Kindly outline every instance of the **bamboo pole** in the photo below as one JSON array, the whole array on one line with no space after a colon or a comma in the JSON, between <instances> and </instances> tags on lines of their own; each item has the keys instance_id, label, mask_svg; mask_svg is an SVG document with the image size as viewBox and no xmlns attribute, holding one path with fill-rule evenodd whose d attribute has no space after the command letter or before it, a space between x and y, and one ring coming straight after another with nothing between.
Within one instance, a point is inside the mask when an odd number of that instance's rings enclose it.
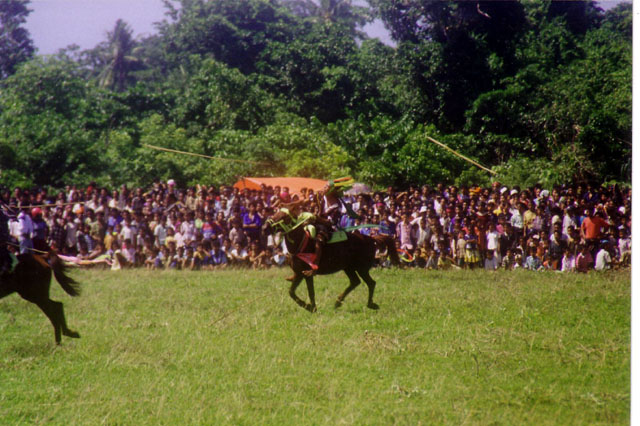
<instances>
[{"instance_id":1,"label":"bamboo pole","mask_svg":"<svg viewBox=\"0 0 640 426\"><path fill-rule=\"evenodd\" d=\"M182 151L166 148L156 146L148 144L143 144L145 147L157 150L169 152L200 157L204 158L224 161L244 163L255 164L269 165L270 163L245 160L234 159L230 159L218 157L209 156L201 154L193 153Z\"/></svg>"},{"instance_id":2,"label":"bamboo pole","mask_svg":"<svg viewBox=\"0 0 640 426\"><path fill-rule=\"evenodd\" d=\"M442 147L451 152L455 155L459 157L488 172L495 175L495 174L498 174L494 171L485 167L471 159L461 154L442 143L436 140L429 136L426 136L430 141Z\"/></svg>"}]
</instances>

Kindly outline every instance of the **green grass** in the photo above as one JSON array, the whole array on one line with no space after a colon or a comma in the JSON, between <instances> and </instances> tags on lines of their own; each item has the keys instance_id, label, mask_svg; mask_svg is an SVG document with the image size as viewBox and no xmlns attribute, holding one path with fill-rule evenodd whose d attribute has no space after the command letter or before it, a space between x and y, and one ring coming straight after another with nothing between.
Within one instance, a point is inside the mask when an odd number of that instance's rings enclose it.
<instances>
[{"instance_id":1,"label":"green grass","mask_svg":"<svg viewBox=\"0 0 640 426\"><path fill-rule=\"evenodd\" d=\"M373 270L372 276L379 282L375 299L382 308L377 312L366 308L366 286L357 288L338 311L332 302L348 283L344 273L316 278L317 313L311 314L297 306L288 296L287 270L192 272L140 271L73 271L73 275L84 284L84 295L73 299L65 295L57 284L52 284L52 298L64 302L69 325L83 335L79 341L65 338L59 348L53 342L53 329L38 308L14 295L0 300L0 424L309 424L625 424L629 422L630 398L630 277L628 272L583 275L550 273L462 271ZM306 287L302 284L297 293L306 300Z\"/></svg>"}]
</instances>

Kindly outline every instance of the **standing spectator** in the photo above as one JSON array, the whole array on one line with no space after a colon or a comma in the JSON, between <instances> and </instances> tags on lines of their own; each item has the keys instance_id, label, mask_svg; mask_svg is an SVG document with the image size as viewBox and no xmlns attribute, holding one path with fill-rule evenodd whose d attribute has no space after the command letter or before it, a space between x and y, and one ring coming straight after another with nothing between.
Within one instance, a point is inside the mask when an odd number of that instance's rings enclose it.
<instances>
[{"instance_id":1,"label":"standing spectator","mask_svg":"<svg viewBox=\"0 0 640 426\"><path fill-rule=\"evenodd\" d=\"M64 222L61 213L56 211L53 216L51 223L48 244L57 250L62 250L65 246L65 241L66 233L64 227Z\"/></svg>"},{"instance_id":2,"label":"standing spectator","mask_svg":"<svg viewBox=\"0 0 640 426\"><path fill-rule=\"evenodd\" d=\"M499 235L493 222L490 222L488 226L488 230L486 234L486 247L487 251L493 251L493 255L496 259L498 264L500 264L501 260L500 252L499 248Z\"/></svg>"},{"instance_id":3,"label":"standing spectator","mask_svg":"<svg viewBox=\"0 0 640 426\"><path fill-rule=\"evenodd\" d=\"M78 220L73 212L69 212L65 221L64 227L66 235L65 236L65 254L73 256L77 253L77 232L80 221Z\"/></svg>"},{"instance_id":4,"label":"standing spectator","mask_svg":"<svg viewBox=\"0 0 640 426\"><path fill-rule=\"evenodd\" d=\"M570 237L572 228L577 228L578 226L575 209L572 207L567 207L565 210L565 214L563 218L562 227L562 233L564 238L567 239Z\"/></svg>"},{"instance_id":5,"label":"standing spectator","mask_svg":"<svg viewBox=\"0 0 640 426\"><path fill-rule=\"evenodd\" d=\"M186 220L181 223L180 228L180 232L184 241L184 244L190 244L195 238L195 230L196 232L194 214L192 211L188 211L186 215Z\"/></svg>"},{"instance_id":6,"label":"standing spectator","mask_svg":"<svg viewBox=\"0 0 640 426\"><path fill-rule=\"evenodd\" d=\"M30 253L33 248L32 234L34 229L32 220L27 208L22 208L18 216L18 238L20 249L20 254Z\"/></svg>"},{"instance_id":7,"label":"standing spectator","mask_svg":"<svg viewBox=\"0 0 640 426\"><path fill-rule=\"evenodd\" d=\"M233 246L237 243L241 245L244 245L246 241L246 236L241 226L241 220L237 220L233 222L232 228L229 232L228 236Z\"/></svg>"},{"instance_id":8,"label":"standing spectator","mask_svg":"<svg viewBox=\"0 0 640 426\"><path fill-rule=\"evenodd\" d=\"M103 219L104 215L102 211L100 211L95 214L95 219L89 223L89 233L92 239L96 242L101 242L104 240L105 232L105 223Z\"/></svg>"},{"instance_id":9,"label":"standing spectator","mask_svg":"<svg viewBox=\"0 0 640 426\"><path fill-rule=\"evenodd\" d=\"M560 270L562 266L562 257L567 247L566 243L563 239L560 229L555 229L554 232L549 241L549 252L548 252L550 263L550 269L555 270Z\"/></svg>"},{"instance_id":10,"label":"standing spectator","mask_svg":"<svg viewBox=\"0 0 640 426\"><path fill-rule=\"evenodd\" d=\"M476 234L474 226L469 226L467 233L464 235L465 245L465 249L464 262L470 269L474 269L479 264L480 260L480 255L478 249L478 238Z\"/></svg>"},{"instance_id":11,"label":"standing spectator","mask_svg":"<svg viewBox=\"0 0 640 426\"><path fill-rule=\"evenodd\" d=\"M118 236L121 241L125 241L129 240L130 241L129 245L132 245L135 240L136 235L134 229L131 225L131 222L128 216L125 216L122 227Z\"/></svg>"},{"instance_id":12,"label":"standing spectator","mask_svg":"<svg viewBox=\"0 0 640 426\"><path fill-rule=\"evenodd\" d=\"M37 207L31 210L33 225L33 235L32 240L33 244L33 248L39 251L47 252L49 249L47 242L49 230L47 223L43 220L42 210Z\"/></svg>"},{"instance_id":13,"label":"standing spectator","mask_svg":"<svg viewBox=\"0 0 640 426\"><path fill-rule=\"evenodd\" d=\"M242 220L243 226L243 230L249 239L253 241L260 241L260 232L262 224L262 219L257 212L257 206L255 202L251 202L249 205L249 211L243 215Z\"/></svg>"},{"instance_id":14,"label":"standing spectator","mask_svg":"<svg viewBox=\"0 0 640 426\"><path fill-rule=\"evenodd\" d=\"M456 265L461 268L465 266L465 249L466 245L465 234L462 230L458 232L458 237L455 241L455 246L453 251L454 255L454 259L456 260Z\"/></svg>"},{"instance_id":15,"label":"standing spectator","mask_svg":"<svg viewBox=\"0 0 640 426\"><path fill-rule=\"evenodd\" d=\"M400 243L400 248L412 254L414 250L415 246L412 237L413 237L412 226L410 222L410 217L408 213L404 212L402 216L402 220L396 227L396 234L398 239Z\"/></svg>"},{"instance_id":16,"label":"standing spectator","mask_svg":"<svg viewBox=\"0 0 640 426\"><path fill-rule=\"evenodd\" d=\"M167 238L166 218L163 216L161 216L158 221L153 231L154 235L154 241L156 247L160 247L164 246Z\"/></svg>"},{"instance_id":17,"label":"standing spectator","mask_svg":"<svg viewBox=\"0 0 640 426\"><path fill-rule=\"evenodd\" d=\"M608 223L602 216L603 212L601 207L596 207L595 215L591 209L588 210L588 215L581 224L581 236L587 244L597 248L600 239L602 235L602 228L608 227Z\"/></svg>"},{"instance_id":18,"label":"standing spectator","mask_svg":"<svg viewBox=\"0 0 640 426\"><path fill-rule=\"evenodd\" d=\"M526 207L524 203L518 201L517 208L512 209L512 215L510 221L514 234L518 237L522 236L523 234L524 223L522 214L524 213Z\"/></svg>"}]
</instances>

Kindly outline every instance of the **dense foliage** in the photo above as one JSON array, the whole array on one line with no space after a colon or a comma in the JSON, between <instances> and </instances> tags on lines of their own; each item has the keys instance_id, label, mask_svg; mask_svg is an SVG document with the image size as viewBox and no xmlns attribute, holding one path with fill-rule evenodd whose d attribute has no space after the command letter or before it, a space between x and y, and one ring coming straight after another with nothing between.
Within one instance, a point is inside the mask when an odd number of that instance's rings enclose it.
<instances>
[{"instance_id":1,"label":"dense foliage","mask_svg":"<svg viewBox=\"0 0 640 426\"><path fill-rule=\"evenodd\" d=\"M592 2L466 2L369 0L369 8L344 0L165 0L166 16L154 36L136 40L125 21L118 20L103 42L89 50L66 49L52 56L33 56L33 44L23 26L29 0L11 0L0 5L0 165L3 185L60 185L93 181L107 185L126 183L143 186L156 178L173 178L182 183L232 183L238 176L286 174L327 178L348 174L377 185L416 183L484 183L494 177L512 185L539 182L546 186L573 180L629 181L631 160L631 3L623 3L605 13ZM376 17L382 20L397 44L392 48L366 36L361 28ZM428 135L499 173L493 177L428 141ZM246 162L211 160L150 150L148 144Z\"/></svg>"}]
</instances>

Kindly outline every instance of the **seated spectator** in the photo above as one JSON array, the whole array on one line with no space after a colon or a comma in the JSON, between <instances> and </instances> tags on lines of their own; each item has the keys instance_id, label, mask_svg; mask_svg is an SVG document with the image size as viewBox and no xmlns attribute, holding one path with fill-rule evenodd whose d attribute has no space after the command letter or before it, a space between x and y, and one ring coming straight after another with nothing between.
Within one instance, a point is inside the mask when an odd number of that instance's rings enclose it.
<instances>
[{"instance_id":1,"label":"seated spectator","mask_svg":"<svg viewBox=\"0 0 640 426\"><path fill-rule=\"evenodd\" d=\"M427 251L427 256L426 263L424 267L425 269L432 270L438 269L438 257L436 251L432 248L428 248Z\"/></svg>"},{"instance_id":2,"label":"seated spectator","mask_svg":"<svg viewBox=\"0 0 640 426\"><path fill-rule=\"evenodd\" d=\"M573 253L569 248L565 248L564 254L562 260L561 271L564 272L575 272L576 266L576 261L575 257Z\"/></svg>"},{"instance_id":3,"label":"seated spectator","mask_svg":"<svg viewBox=\"0 0 640 426\"><path fill-rule=\"evenodd\" d=\"M197 243L196 250L193 255L192 261L190 267L191 270L200 270L206 265L207 261L208 255L204 249L204 245L201 243Z\"/></svg>"},{"instance_id":4,"label":"seated spectator","mask_svg":"<svg viewBox=\"0 0 640 426\"><path fill-rule=\"evenodd\" d=\"M605 240L600 243L600 248L596 254L594 270L601 271L607 270L612 268L613 262L610 252L612 249L611 241Z\"/></svg>"},{"instance_id":5,"label":"seated spectator","mask_svg":"<svg viewBox=\"0 0 640 426\"><path fill-rule=\"evenodd\" d=\"M256 242L252 242L250 246L249 255L249 263L253 269L262 269L268 267L269 257L266 251L261 250Z\"/></svg>"},{"instance_id":6,"label":"seated spectator","mask_svg":"<svg viewBox=\"0 0 640 426\"><path fill-rule=\"evenodd\" d=\"M511 248L508 248L505 255L503 257L501 263L501 267L506 270L512 270L515 262L515 257Z\"/></svg>"},{"instance_id":7,"label":"seated spectator","mask_svg":"<svg viewBox=\"0 0 640 426\"><path fill-rule=\"evenodd\" d=\"M144 265L146 269L155 269L156 261L160 252L160 250L156 247L152 247L147 250L145 250L145 254Z\"/></svg>"},{"instance_id":8,"label":"seated spectator","mask_svg":"<svg viewBox=\"0 0 640 426\"><path fill-rule=\"evenodd\" d=\"M218 269L226 267L228 262L227 256L225 252L221 248L219 240L214 240L212 243L212 247L210 253L211 264L214 269Z\"/></svg>"},{"instance_id":9,"label":"seated spectator","mask_svg":"<svg viewBox=\"0 0 640 426\"><path fill-rule=\"evenodd\" d=\"M272 257L272 264L279 267L285 266L287 258L282 249L279 245L278 247L276 247ZM376 257L378 253L379 252L376 252ZM270 247L267 248L270 249Z\"/></svg>"},{"instance_id":10,"label":"seated spectator","mask_svg":"<svg viewBox=\"0 0 640 426\"><path fill-rule=\"evenodd\" d=\"M624 228L619 230L618 237L618 254L617 263L621 266L631 266L631 240Z\"/></svg>"},{"instance_id":11,"label":"seated spectator","mask_svg":"<svg viewBox=\"0 0 640 426\"><path fill-rule=\"evenodd\" d=\"M534 271L538 271L544 269L542 262L538 256L536 247L529 247L529 255L525 261L524 268L530 270Z\"/></svg>"},{"instance_id":12,"label":"seated spectator","mask_svg":"<svg viewBox=\"0 0 640 426\"><path fill-rule=\"evenodd\" d=\"M194 252L193 247L189 246L185 246L184 250L184 254L181 260L181 265L180 269L186 270L192 268L193 264Z\"/></svg>"},{"instance_id":13,"label":"seated spectator","mask_svg":"<svg viewBox=\"0 0 640 426\"><path fill-rule=\"evenodd\" d=\"M576 258L576 271L585 273L593 268L593 258L590 252L589 247L585 244L578 245L579 253Z\"/></svg>"},{"instance_id":14,"label":"seated spectator","mask_svg":"<svg viewBox=\"0 0 640 426\"><path fill-rule=\"evenodd\" d=\"M499 263L497 257L494 253L494 250L487 250L484 265L485 270L487 270L494 271L498 269L499 265Z\"/></svg>"},{"instance_id":15,"label":"seated spectator","mask_svg":"<svg viewBox=\"0 0 640 426\"><path fill-rule=\"evenodd\" d=\"M242 245L238 242L236 242L233 249L230 252L228 256L229 262L232 265L238 267L245 267L249 266L249 255L246 249L242 247Z\"/></svg>"}]
</instances>

